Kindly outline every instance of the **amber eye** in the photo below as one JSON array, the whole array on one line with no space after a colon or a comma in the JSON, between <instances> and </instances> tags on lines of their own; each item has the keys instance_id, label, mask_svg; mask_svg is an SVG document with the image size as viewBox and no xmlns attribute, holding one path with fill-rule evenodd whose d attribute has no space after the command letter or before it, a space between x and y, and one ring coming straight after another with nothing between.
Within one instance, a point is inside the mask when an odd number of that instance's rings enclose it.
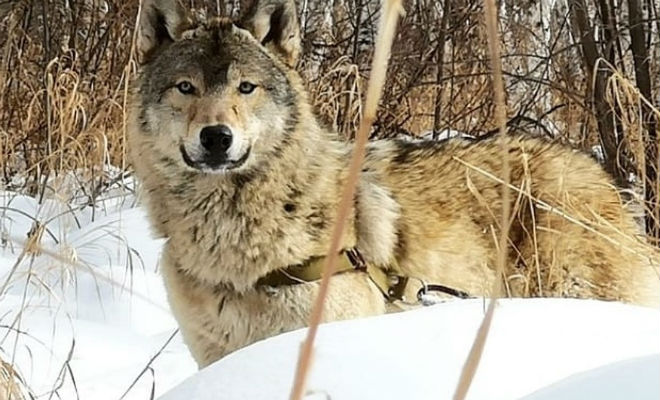
<instances>
[{"instance_id":1,"label":"amber eye","mask_svg":"<svg viewBox=\"0 0 660 400\"><path fill-rule=\"evenodd\" d=\"M246 81L244 81L240 83L239 88L239 92L243 94L248 94L252 93L255 89L256 85Z\"/></svg>"},{"instance_id":2,"label":"amber eye","mask_svg":"<svg viewBox=\"0 0 660 400\"><path fill-rule=\"evenodd\" d=\"M191 82L187 81L182 81L176 85L177 89L183 94L187 95L194 94L195 92L195 88Z\"/></svg>"}]
</instances>

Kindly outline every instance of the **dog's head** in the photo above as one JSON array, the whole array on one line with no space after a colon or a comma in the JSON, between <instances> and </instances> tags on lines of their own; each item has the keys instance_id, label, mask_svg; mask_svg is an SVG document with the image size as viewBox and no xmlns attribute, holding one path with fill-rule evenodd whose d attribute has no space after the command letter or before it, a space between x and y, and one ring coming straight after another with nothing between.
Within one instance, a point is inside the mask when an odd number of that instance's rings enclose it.
<instances>
[{"instance_id":1,"label":"dog's head","mask_svg":"<svg viewBox=\"0 0 660 400\"><path fill-rule=\"evenodd\" d=\"M136 49L141 67L136 100L138 131L132 134L142 135L152 152L169 165L190 170L225 173L247 169L263 156L276 150L293 128L297 117L297 93L289 81L300 50L300 37L294 0L257 0L241 20L211 19L194 22L179 0L144 0L140 16Z\"/></svg>"}]
</instances>

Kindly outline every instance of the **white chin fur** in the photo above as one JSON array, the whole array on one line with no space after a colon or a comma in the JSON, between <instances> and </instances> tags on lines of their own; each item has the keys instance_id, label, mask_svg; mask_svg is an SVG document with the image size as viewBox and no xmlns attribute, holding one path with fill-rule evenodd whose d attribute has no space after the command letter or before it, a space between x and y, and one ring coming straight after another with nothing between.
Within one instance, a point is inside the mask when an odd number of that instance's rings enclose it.
<instances>
[{"instance_id":1,"label":"white chin fur","mask_svg":"<svg viewBox=\"0 0 660 400\"><path fill-rule=\"evenodd\" d=\"M242 158L245 154L245 152L250 148L249 143L244 143L240 142L242 143L233 143L232 145L229 149L227 153L228 157L227 158L232 161L236 161Z\"/></svg>"}]
</instances>

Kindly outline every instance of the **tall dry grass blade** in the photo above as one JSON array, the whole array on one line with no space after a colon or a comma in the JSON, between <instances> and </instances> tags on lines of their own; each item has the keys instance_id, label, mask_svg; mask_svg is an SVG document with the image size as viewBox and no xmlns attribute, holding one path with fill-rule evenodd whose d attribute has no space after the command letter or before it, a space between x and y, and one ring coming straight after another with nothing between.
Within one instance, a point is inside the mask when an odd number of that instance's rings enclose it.
<instances>
[{"instance_id":1,"label":"tall dry grass blade","mask_svg":"<svg viewBox=\"0 0 660 400\"><path fill-rule=\"evenodd\" d=\"M365 112L357 134L345 187L339 204L337 218L333 230L330 248L324 264L323 276L320 284L319 291L311 312L307 336L302 346L299 357L290 400L301 400L305 391L307 378L311 364L314 340L323 315L323 307L328 291L330 279L336 269L336 262L347 218L351 209L358 179L361 171L361 167L365 154L365 148L369 132L373 123L384 85L389 57L399 15L402 13L402 0L387 0L382 3L382 12L372 66L372 72L367 91L365 103Z\"/></svg>"},{"instance_id":2,"label":"tall dry grass blade","mask_svg":"<svg viewBox=\"0 0 660 400\"><path fill-rule=\"evenodd\" d=\"M508 237L510 224L510 172L508 143L505 139L507 118L506 113L506 107L500 50L500 37L497 25L497 7L494 0L485 0L485 18L492 71L492 81L495 99L497 125L499 129L499 139L502 155L502 170L504 182L501 186L502 206L500 237L499 237L496 278L493 285L492 297L487 310L460 376L453 400L461 400L465 399L478 367L486 342L494 314L497 297L501 295L504 271L507 260Z\"/></svg>"},{"instance_id":3,"label":"tall dry grass blade","mask_svg":"<svg viewBox=\"0 0 660 400\"><path fill-rule=\"evenodd\" d=\"M478 330L472 347L461 373L460 379L453 398L454 400L465 399L475 374L485 347L486 342L493 317L496 304L497 304L495 300L490 300L485 316Z\"/></svg>"},{"instance_id":4,"label":"tall dry grass blade","mask_svg":"<svg viewBox=\"0 0 660 400\"><path fill-rule=\"evenodd\" d=\"M151 357L147 363L125 391L119 399L120 400L124 400L130 392L135 386L142 377L151 368L153 364L156 360L164 351L179 332L179 329L175 329L172 333L164 343L155 354Z\"/></svg>"}]
</instances>

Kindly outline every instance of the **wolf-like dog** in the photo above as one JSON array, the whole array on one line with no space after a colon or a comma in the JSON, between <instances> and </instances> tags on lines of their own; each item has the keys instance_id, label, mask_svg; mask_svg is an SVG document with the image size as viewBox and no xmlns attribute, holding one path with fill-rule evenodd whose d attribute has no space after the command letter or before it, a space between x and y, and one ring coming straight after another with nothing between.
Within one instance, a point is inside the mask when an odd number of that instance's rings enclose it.
<instances>
[{"instance_id":1,"label":"wolf-like dog","mask_svg":"<svg viewBox=\"0 0 660 400\"><path fill-rule=\"evenodd\" d=\"M293 0L258 0L239 20L193 18L177 0L143 0L136 48L141 69L134 85L129 122L129 149L155 232L166 239L161 265L171 306L192 355L201 368L254 341L305 326L319 285L317 280L300 280L293 284L270 284L264 278L295 265L304 269L311 259L326 255L351 152L351 144L340 140L316 118L296 66L300 50L300 34ZM423 282L440 284L477 296L489 296L496 280L501 280L506 296L555 296L615 300L652 306L660 305L660 282L657 269L658 252L639 238L638 228L613 180L593 158L562 145L531 137L508 135L512 217L509 237L509 261L502 277L495 272L502 203L502 154L497 140L470 141L455 139L441 142L425 141L378 140L370 143L341 249L358 249L367 264L379 270L410 278L405 294L409 298ZM368 271L358 268L333 275L324 319L337 320L380 314L394 308Z\"/></svg>"}]
</instances>

